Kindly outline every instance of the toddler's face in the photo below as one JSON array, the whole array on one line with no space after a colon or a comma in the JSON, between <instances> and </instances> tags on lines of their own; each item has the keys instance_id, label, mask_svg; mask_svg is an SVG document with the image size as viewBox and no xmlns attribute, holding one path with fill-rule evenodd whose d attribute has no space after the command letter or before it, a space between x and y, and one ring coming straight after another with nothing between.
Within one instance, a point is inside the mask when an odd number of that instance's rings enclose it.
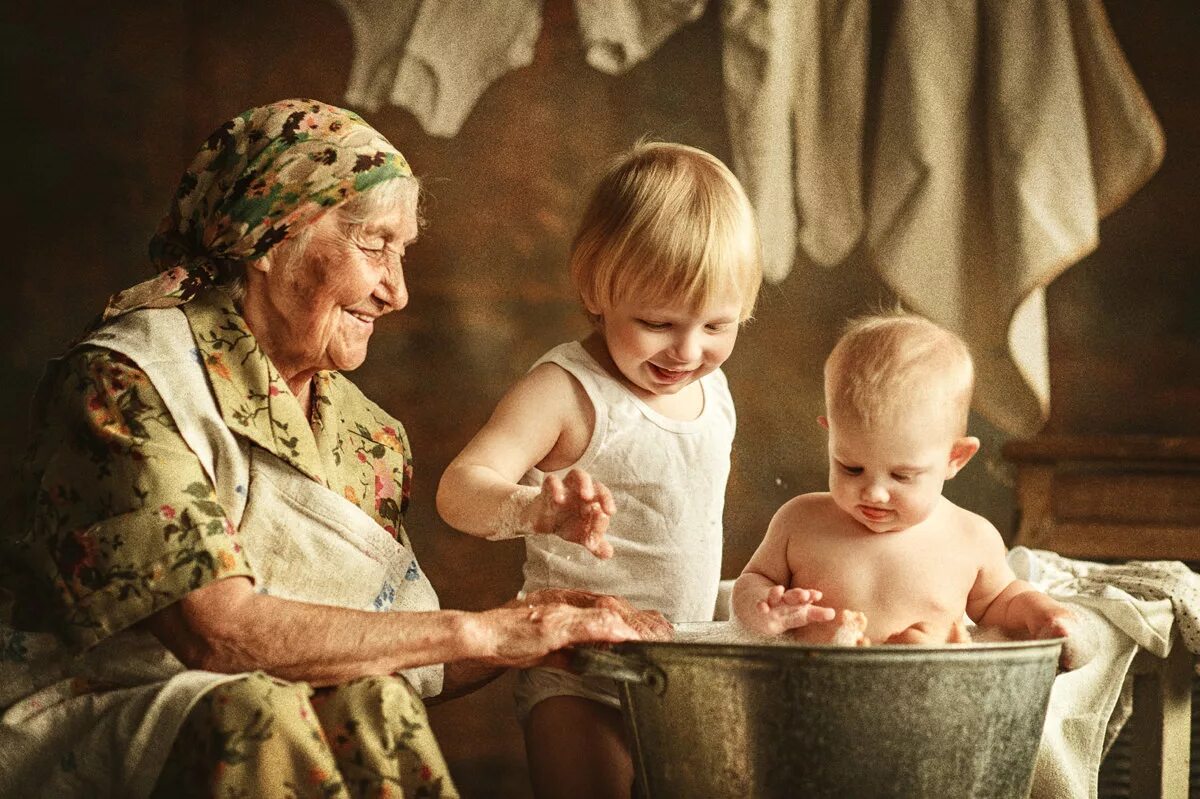
<instances>
[{"instance_id":1,"label":"toddler's face","mask_svg":"<svg viewBox=\"0 0 1200 799\"><path fill-rule=\"evenodd\" d=\"M700 311L693 309L686 303L643 303L627 301L603 311L592 310L601 317L601 331L612 359L620 372L636 390L652 395L674 394L720 366L732 352L738 333L741 304L735 300L721 300Z\"/></svg>"},{"instance_id":2,"label":"toddler's face","mask_svg":"<svg viewBox=\"0 0 1200 799\"><path fill-rule=\"evenodd\" d=\"M945 480L952 476L964 463L952 464L956 439L948 433L944 424L924 425L913 417L884 425L866 426L851 422L841 422L832 416L828 419L830 472L829 485L832 496L838 507L872 532L881 533L902 531L927 519L937 507Z\"/></svg>"}]
</instances>

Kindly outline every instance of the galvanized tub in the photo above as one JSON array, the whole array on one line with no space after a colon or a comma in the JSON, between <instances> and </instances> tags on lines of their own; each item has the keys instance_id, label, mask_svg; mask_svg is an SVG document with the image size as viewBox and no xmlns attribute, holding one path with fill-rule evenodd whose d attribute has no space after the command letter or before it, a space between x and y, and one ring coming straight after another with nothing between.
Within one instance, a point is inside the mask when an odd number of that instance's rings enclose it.
<instances>
[{"instance_id":1,"label":"galvanized tub","mask_svg":"<svg viewBox=\"0 0 1200 799\"><path fill-rule=\"evenodd\" d=\"M575 663L583 673L617 678L633 754L639 793L643 799L785 797L927 797L931 799L1019 799L1027 796L1061 644L1061 640L991 643L930 647L888 645L864 648L661 642L630 642L607 649L580 648Z\"/></svg>"}]
</instances>

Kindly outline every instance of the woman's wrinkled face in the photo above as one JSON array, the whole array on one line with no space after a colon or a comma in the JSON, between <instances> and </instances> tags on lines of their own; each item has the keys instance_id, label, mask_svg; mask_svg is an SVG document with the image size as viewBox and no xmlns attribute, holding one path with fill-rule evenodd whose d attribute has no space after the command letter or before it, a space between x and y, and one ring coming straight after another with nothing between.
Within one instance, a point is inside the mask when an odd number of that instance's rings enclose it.
<instances>
[{"instance_id":1,"label":"woman's wrinkled face","mask_svg":"<svg viewBox=\"0 0 1200 799\"><path fill-rule=\"evenodd\" d=\"M338 208L328 213L315 223L311 238L303 252L291 257L285 252L271 260L256 289L263 295L253 299L266 305L269 330L265 338L272 342L269 353L281 370L293 373L311 370L353 370L364 362L377 318L406 306L408 298L403 271L404 250L417 238L417 223L412 209L399 207L357 224L350 224ZM251 283L247 289L247 305L250 301Z\"/></svg>"}]
</instances>

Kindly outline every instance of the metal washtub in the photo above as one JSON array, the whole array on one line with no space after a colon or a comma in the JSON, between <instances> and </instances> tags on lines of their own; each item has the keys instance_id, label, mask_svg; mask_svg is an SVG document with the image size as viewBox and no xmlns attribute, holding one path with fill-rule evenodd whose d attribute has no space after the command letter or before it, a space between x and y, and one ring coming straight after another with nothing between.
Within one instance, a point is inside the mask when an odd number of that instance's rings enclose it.
<instances>
[{"instance_id":1,"label":"metal washtub","mask_svg":"<svg viewBox=\"0 0 1200 799\"><path fill-rule=\"evenodd\" d=\"M617 679L633 754L639 795L645 799L784 797L928 797L932 799L1015 799L1027 796L1061 644L1057 639L1048 641L985 643L931 647L888 645L863 648L817 646L675 642L628 642L609 649L580 648L575 666L584 673Z\"/></svg>"}]
</instances>

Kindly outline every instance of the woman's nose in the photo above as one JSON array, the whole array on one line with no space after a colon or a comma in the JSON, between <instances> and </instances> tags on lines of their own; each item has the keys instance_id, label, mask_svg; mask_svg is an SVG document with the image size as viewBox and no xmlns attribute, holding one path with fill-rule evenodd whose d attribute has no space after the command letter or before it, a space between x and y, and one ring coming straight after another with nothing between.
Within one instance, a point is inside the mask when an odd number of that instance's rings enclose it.
<instances>
[{"instance_id":1,"label":"woman's nose","mask_svg":"<svg viewBox=\"0 0 1200 799\"><path fill-rule=\"evenodd\" d=\"M384 303L391 310L399 310L405 307L408 301L408 294L402 266L398 261L395 267L387 271L374 293L377 299Z\"/></svg>"}]
</instances>

